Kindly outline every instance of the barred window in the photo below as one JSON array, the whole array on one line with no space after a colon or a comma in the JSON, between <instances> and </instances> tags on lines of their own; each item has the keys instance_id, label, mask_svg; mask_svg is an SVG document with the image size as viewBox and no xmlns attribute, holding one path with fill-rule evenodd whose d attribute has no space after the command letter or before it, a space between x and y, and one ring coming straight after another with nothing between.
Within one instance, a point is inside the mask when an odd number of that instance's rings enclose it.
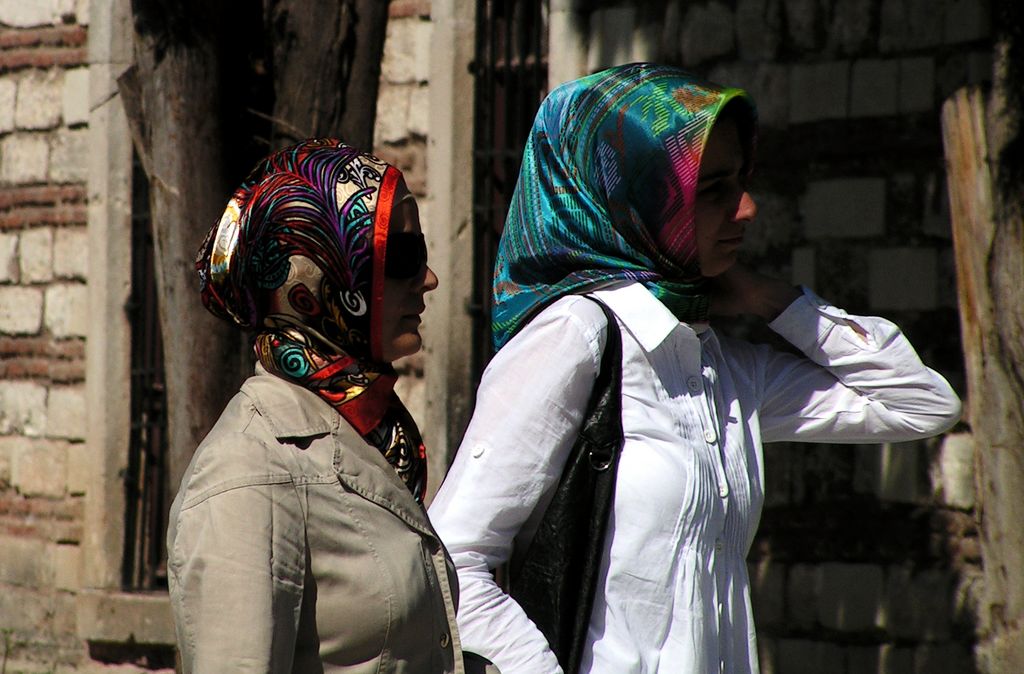
<instances>
[{"instance_id":1,"label":"barred window","mask_svg":"<svg viewBox=\"0 0 1024 674\"><path fill-rule=\"evenodd\" d=\"M517 178L524 148L536 112L547 91L548 5L547 0L480 0L477 6L476 53L473 70L475 78L475 131L473 157L474 187L473 202L475 261L473 312L475 326L474 373L477 380L492 354L490 318L492 277L497 247Z\"/></svg>"},{"instance_id":2,"label":"barred window","mask_svg":"<svg viewBox=\"0 0 1024 674\"><path fill-rule=\"evenodd\" d=\"M124 478L126 502L125 537L123 568L123 585L126 590L155 590L167 587L165 533L169 507L167 465L167 408L164 383L163 345L160 329L154 261L154 251L149 202L149 182L138 158L134 155L132 171L132 198L131 295L127 306L131 335L130 381L131 418L128 468Z\"/></svg>"}]
</instances>

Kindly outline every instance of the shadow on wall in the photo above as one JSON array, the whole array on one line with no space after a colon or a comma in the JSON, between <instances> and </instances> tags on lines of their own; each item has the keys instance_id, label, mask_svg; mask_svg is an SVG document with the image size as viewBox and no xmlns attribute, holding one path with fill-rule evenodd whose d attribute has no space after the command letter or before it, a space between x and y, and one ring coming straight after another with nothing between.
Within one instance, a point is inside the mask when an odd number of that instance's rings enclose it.
<instances>
[{"instance_id":1,"label":"shadow on wall","mask_svg":"<svg viewBox=\"0 0 1024 674\"><path fill-rule=\"evenodd\" d=\"M768 500L749 564L763 673L839 672L865 674L928 672L970 674L976 671L972 658L975 600L980 588L980 550L972 510L974 503L972 450L968 434L956 433L940 439L890 445L843 446L782 444L766 446Z\"/></svg>"}]
</instances>

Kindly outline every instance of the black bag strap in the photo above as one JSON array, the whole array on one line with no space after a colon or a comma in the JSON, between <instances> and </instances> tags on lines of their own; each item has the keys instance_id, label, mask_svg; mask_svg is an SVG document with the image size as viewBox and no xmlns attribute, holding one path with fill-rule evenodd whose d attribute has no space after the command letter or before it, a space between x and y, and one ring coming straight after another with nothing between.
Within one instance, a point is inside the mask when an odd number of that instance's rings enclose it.
<instances>
[{"instance_id":1,"label":"black bag strap","mask_svg":"<svg viewBox=\"0 0 1024 674\"><path fill-rule=\"evenodd\" d=\"M566 674L577 673L585 645L597 587L608 519L614 494L615 475L623 439L621 415L621 336L616 317L606 305L592 297L588 297L600 306L607 319L607 337L598 373L579 432L551 501L542 517L535 535L520 564L510 574L510 593L545 636Z\"/></svg>"},{"instance_id":2,"label":"black bag strap","mask_svg":"<svg viewBox=\"0 0 1024 674\"><path fill-rule=\"evenodd\" d=\"M581 426L580 435L587 439L589 445L591 466L596 470L602 471L613 467L617 461L623 435L621 419L621 336L616 317L603 302L587 296L602 309L607 321L605 346L602 353L599 371L588 404L587 413Z\"/></svg>"}]
</instances>

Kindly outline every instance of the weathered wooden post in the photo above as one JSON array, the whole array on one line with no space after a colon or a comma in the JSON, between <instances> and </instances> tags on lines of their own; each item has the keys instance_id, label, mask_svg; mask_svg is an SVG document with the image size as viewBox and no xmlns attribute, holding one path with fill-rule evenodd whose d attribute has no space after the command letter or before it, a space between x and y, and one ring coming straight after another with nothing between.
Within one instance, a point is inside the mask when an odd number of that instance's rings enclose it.
<instances>
[{"instance_id":1,"label":"weathered wooden post","mask_svg":"<svg viewBox=\"0 0 1024 674\"><path fill-rule=\"evenodd\" d=\"M942 118L949 185L961 323L968 387L967 414L975 447L976 473L985 584L978 607L978 667L987 674L1015 674L1024 671L1024 224L1020 185L1007 177L1024 158L1009 157L1004 150L1019 136L1019 110L1013 110L1006 88L1011 82L1006 45L997 54L996 82L991 99L978 87L959 90L943 105Z\"/></svg>"}]
</instances>

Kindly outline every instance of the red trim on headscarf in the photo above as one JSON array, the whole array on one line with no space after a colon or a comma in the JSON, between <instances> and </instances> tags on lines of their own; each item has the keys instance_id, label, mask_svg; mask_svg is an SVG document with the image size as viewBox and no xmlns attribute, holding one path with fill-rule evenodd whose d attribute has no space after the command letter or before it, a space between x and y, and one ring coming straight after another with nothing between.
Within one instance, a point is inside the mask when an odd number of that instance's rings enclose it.
<instances>
[{"instance_id":1,"label":"red trim on headscarf","mask_svg":"<svg viewBox=\"0 0 1024 674\"><path fill-rule=\"evenodd\" d=\"M373 263L370 305L370 336L371 358L378 362L382 361L382 312L384 289L384 272L387 237L389 230L394 195L401 173L389 165L384 173L380 187L374 216L373 235Z\"/></svg>"},{"instance_id":2,"label":"red trim on headscarf","mask_svg":"<svg viewBox=\"0 0 1024 674\"><path fill-rule=\"evenodd\" d=\"M312 381L324 380L333 376L338 372L343 370L356 362L356 358L347 355L335 359L308 377Z\"/></svg>"},{"instance_id":3,"label":"red trim on headscarf","mask_svg":"<svg viewBox=\"0 0 1024 674\"><path fill-rule=\"evenodd\" d=\"M380 424L393 400L393 389L397 380L397 376L384 374L357 396L349 400L342 402L331 391L322 389L315 391L322 397L344 417L361 436L365 436Z\"/></svg>"}]
</instances>

